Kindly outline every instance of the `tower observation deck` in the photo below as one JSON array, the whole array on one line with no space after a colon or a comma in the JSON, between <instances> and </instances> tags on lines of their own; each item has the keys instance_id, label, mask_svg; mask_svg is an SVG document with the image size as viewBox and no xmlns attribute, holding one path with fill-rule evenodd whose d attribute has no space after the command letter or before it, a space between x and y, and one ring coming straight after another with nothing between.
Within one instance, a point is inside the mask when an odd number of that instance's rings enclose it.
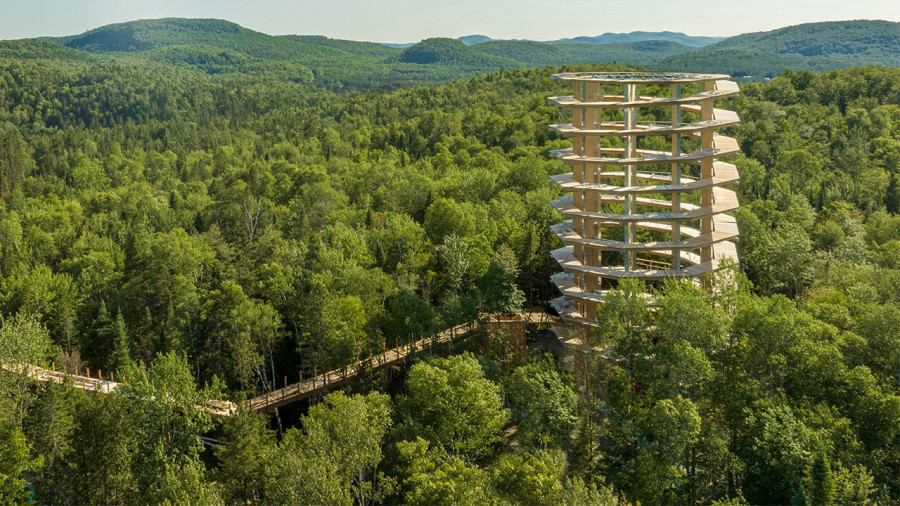
<instances>
[{"instance_id":1,"label":"tower observation deck","mask_svg":"<svg viewBox=\"0 0 900 506\"><path fill-rule=\"evenodd\" d=\"M733 241L739 233L734 218L726 213L738 209L736 193L722 186L739 181L736 167L718 159L740 152L736 139L718 134L715 130L736 125L740 118L732 111L714 108L714 101L739 94L739 87L725 75L678 73L563 73L552 76L573 86L572 96L548 97L550 103L571 111L572 123L551 125L551 129L572 140L572 148L553 151L551 155L563 161L572 171L550 177L567 195L550 203L566 220L550 228L562 241L563 247L550 252L564 270L550 278L563 295L551 303L568 324L595 326L597 306L622 278L638 278L650 285L672 277L689 278L704 286L708 275L725 259L738 260Z\"/></svg>"}]
</instances>

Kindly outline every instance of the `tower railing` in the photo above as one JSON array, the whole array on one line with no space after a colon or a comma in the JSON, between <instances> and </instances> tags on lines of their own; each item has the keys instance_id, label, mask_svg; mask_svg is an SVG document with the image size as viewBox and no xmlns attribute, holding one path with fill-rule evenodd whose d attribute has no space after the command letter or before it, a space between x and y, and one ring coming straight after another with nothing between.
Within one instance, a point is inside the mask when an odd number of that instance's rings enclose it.
<instances>
[{"instance_id":1,"label":"tower railing","mask_svg":"<svg viewBox=\"0 0 900 506\"><path fill-rule=\"evenodd\" d=\"M719 159L739 152L735 139L717 134L717 130L737 125L739 118L733 111L714 108L715 101L739 94L739 87L725 75L709 74L639 72L635 73L561 73L552 77L572 85L573 95L548 98L550 103L571 111L572 123L551 125L551 129L572 141L572 148L550 152L572 170L550 178L566 192L566 196L550 203L567 221L550 228L564 244L551 253L567 275L551 277L564 296L554 302L571 323L590 324L608 288L626 277L651 281L673 277L690 278L702 285L724 259L738 261L734 240L739 233L733 217L725 213L738 209L736 193L724 187L739 180L736 167Z\"/></svg>"}]
</instances>

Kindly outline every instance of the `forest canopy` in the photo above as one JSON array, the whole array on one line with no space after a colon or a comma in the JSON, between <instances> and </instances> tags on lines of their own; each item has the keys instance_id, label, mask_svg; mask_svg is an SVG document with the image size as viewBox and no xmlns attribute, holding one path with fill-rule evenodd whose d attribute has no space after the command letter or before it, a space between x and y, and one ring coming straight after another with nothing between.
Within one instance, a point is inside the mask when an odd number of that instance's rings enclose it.
<instances>
[{"instance_id":1,"label":"forest canopy","mask_svg":"<svg viewBox=\"0 0 900 506\"><path fill-rule=\"evenodd\" d=\"M435 86L353 95L308 85L301 62L283 63L294 80L270 76L266 42L252 58L186 40L183 47L153 48L153 61L77 53L46 43L23 43L35 58L0 58L0 362L98 370L125 378L122 396L92 395L51 383L33 384L19 374L0 372L0 499L9 502L160 504L164 503L511 504L892 504L900 495L900 214L900 71L872 66L816 73L786 69L769 83L745 83L741 95L720 105L739 112L740 229L738 285L715 296L675 282L657 288L657 308L651 311L626 283L603 308L596 344L620 359L592 358L589 374L575 378L553 356L534 351L521 365L492 360L468 344L449 357L422 356L386 379L368 377L308 408L283 411L277 419L246 409L245 399L281 380L346 367L382 349L417 341L483 314L511 314L556 297L548 278L557 269L548 252L558 246L547 228L561 219L547 204L559 194L547 178L566 169L546 154L567 144L547 129L559 117L545 101L565 88L548 77L559 68L504 70ZM220 422L195 407L212 399L231 399L241 406L236 416ZM418 49L468 59L461 44L433 41ZM200 72L173 62L251 69L246 72ZM610 65L567 69L626 70ZM123 34L121 50L135 44Z\"/></svg>"}]
</instances>

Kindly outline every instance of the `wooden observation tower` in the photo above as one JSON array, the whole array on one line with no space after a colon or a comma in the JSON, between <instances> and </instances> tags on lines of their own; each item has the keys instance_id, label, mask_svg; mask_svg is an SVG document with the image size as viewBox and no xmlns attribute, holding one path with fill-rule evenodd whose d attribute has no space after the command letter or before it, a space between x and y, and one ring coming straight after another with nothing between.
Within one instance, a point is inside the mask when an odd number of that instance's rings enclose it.
<instances>
[{"instance_id":1,"label":"wooden observation tower","mask_svg":"<svg viewBox=\"0 0 900 506\"><path fill-rule=\"evenodd\" d=\"M573 85L572 96L549 97L549 102L572 112L572 123L552 125L551 129L572 140L573 148L551 152L572 170L550 178L566 192L566 196L550 203L567 220L550 228L565 245L551 252L564 271L550 277L563 295L551 303L565 322L582 328L596 325L596 307L622 278L639 278L649 285L671 277L691 278L704 286L708 275L725 259L738 260L734 240L739 233L734 218L726 213L739 208L735 192L722 187L738 181L737 168L718 159L740 152L735 139L718 134L715 130L736 125L740 120L734 111L713 108L715 100L737 95L740 88L724 74L653 73L565 73L552 76Z\"/></svg>"}]
</instances>

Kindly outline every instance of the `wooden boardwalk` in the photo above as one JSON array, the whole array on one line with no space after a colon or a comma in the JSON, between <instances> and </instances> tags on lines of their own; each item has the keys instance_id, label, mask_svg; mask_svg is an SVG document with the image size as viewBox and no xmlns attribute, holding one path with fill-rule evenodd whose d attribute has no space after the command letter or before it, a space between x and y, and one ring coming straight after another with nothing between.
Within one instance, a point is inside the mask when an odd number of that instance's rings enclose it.
<instances>
[{"instance_id":1,"label":"wooden boardwalk","mask_svg":"<svg viewBox=\"0 0 900 506\"><path fill-rule=\"evenodd\" d=\"M37 381L50 382L54 382L60 384L65 384L67 380L71 382L72 387L91 392L110 393L114 392L119 388L120 384L111 380L105 380L88 376L73 374L69 374L32 365L23 366L19 366L4 364L0 364L0 368L7 371L18 374L24 374L28 377Z\"/></svg>"},{"instance_id":2,"label":"wooden boardwalk","mask_svg":"<svg viewBox=\"0 0 900 506\"><path fill-rule=\"evenodd\" d=\"M448 345L455 339L469 333L475 329L475 322L468 322L440 332L433 337L425 337L414 343L391 349L351 366L321 374L250 399L249 409L264 411L286 405L345 385L363 370L378 370L404 362L410 355L428 350L431 346ZM84 391L107 394L116 393L121 384L113 381L112 375L108 381L101 378L99 371L97 379L88 375L70 374L32 365L20 365L0 364L0 369L17 374L24 374L35 381L52 382L73 387ZM197 407L208 412L215 417L228 417L233 415L238 407L234 402L222 400L211 400L204 406Z\"/></svg>"},{"instance_id":3,"label":"wooden boardwalk","mask_svg":"<svg viewBox=\"0 0 900 506\"><path fill-rule=\"evenodd\" d=\"M0 364L1 369L17 374L24 374L29 378L36 381L51 382L76 388L87 392L108 394L117 393L121 384L112 380L103 380L99 372L97 378L83 375L61 372L33 365L19 366ZM237 408L231 401L211 400L205 405L197 408L206 411L215 417L231 416Z\"/></svg>"},{"instance_id":4,"label":"wooden boardwalk","mask_svg":"<svg viewBox=\"0 0 900 506\"><path fill-rule=\"evenodd\" d=\"M473 322L469 322L438 333L433 339L429 337L423 338L414 343L391 349L373 357L342 369L336 370L301 381L250 399L250 409L260 411L268 410L308 398L317 394L326 392L329 388L337 388L343 386L365 369L377 370L404 362L412 354L425 351L433 346L449 344L453 339L471 332L475 327Z\"/></svg>"}]
</instances>

